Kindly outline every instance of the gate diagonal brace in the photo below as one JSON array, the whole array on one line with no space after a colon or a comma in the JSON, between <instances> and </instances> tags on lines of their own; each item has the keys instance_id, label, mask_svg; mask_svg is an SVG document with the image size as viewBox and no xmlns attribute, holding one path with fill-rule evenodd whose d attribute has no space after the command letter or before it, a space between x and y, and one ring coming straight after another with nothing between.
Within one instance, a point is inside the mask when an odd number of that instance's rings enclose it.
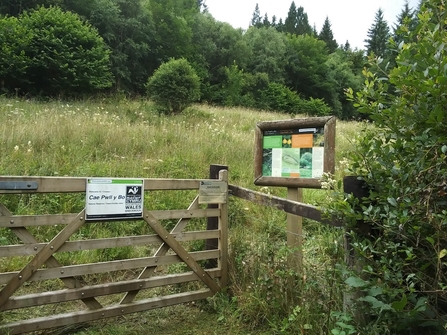
<instances>
[{"instance_id":1,"label":"gate diagonal brace","mask_svg":"<svg viewBox=\"0 0 447 335\"><path fill-rule=\"evenodd\" d=\"M151 227L171 249L183 260L199 278L213 293L218 293L221 289L217 284L209 275L205 270L201 268L197 262L193 259L183 247L157 220L146 208L143 214L144 219Z\"/></svg>"},{"instance_id":2,"label":"gate diagonal brace","mask_svg":"<svg viewBox=\"0 0 447 335\"><path fill-rule=\"evenodd\" d=\"M171 234L180 233L185 227L190 220L189 218L183 218L178 220L177 224L175 226L171 231ZM143 279L151 277L155 271L158 266L151 266L143 269L137 279ZM120 302L120 304L126 304L132 302L135 298L139 291L140 290L133 290L135 291L130 291L126 293L126 294ZM152 257L158 257L166 255L170 248L166 243L163 243L158 249ZM199 196L196 196L192 203L189 205L188 210L197 209L200 207L198 202Z\"/></svg>"},{"instance_id":3,"label":"gate diagonal brace","mask_svg":"<svg viewBox=\"0 0 447 335\"><path fill-rule=\"evenodd\" d=\"M10 230L20 239L25 243L40 243L25 227L10 227ZM79 281L73 277L67 277L65 278L60 278L64 284L67 288L72 289L78 288L83 286ZM88 298L82 298L81 300L90 310L99 309L103 307L93 296ZM57 268L64 266L52 255L44 264L49 268ZM0 202L0 216L11 217L12 213L2 204ZM0 310L2 310L1 306Z\"/></svg>"},{"instance_id":4,"label":"gate diagonal brace","mask_svg":"<svg viewBox=\"0 0 447 335\"><path fill-rule=\"evenodd\" d=\"M40 251L33 258L23 269L12 278L0 292L0 311L2 307L20 286L24 283L45 263L50 259L53 255L70 237L76 231L85 223L85 209L77 215L75 219L71 222L62 230Z\"/></svg>"}]
</instances>

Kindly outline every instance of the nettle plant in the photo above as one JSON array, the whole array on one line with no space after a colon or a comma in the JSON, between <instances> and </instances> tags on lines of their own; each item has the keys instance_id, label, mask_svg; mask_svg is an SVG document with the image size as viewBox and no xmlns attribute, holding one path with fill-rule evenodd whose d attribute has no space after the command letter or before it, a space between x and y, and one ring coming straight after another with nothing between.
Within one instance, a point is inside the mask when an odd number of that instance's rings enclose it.
<instances>
[{"instance_id":1,"label":"nettle plant","mask_svg":"<svg viewBox=\"0 0 447 335\"><path fill-rule=\"evenodd\" d=\"M364 294L360 301L369 320L362 333L418 334L423 333L444 334L447 328L447 108L447 14L444 0L427 0L421 7L418 24L414 32L403 26L400 31L404 41L394 47L398 51L397 66L385 74L379 69L380 59L370 57L370 67L363 71L365 78L363 89L356 93L349 89L347 94L359 111L366 114L373 122L374 128L365 130L351 156L351 173L363 179L370 189L369 196L360 202L340 193L338 200L331 207L331 211L349 222L363 220L372 226L372 233L368 236L357 234L354 228L352 235L353 245L363 267L362 274L352 274L345 283L352 288L363 290Z\"/></svg>"}]
</instances>

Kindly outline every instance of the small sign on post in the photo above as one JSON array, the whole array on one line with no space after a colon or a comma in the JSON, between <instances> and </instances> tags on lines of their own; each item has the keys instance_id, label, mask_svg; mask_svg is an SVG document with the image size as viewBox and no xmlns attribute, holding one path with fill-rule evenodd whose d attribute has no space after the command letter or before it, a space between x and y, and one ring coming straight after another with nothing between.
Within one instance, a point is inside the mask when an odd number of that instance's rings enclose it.
<instances>
[{"instance_id":1,"label":"small sign on post","mask_svg":"<svg viewBox=\"0 0 447 335\"><path fill-rule=\"evenodd\" d=\"M144 186L144 179L122 179L100 178L87 178L86 193L86 220L108 220L119 219L142 218L143 214Z\"/></svg>"},{"instance_id":2,"label":"small sign on post","mask_svg":"<svg viewBox=\"0 0 447 335\"><path fill-rule=\"evenodd\" d=\"M227 182L223 181L215 180L217 181L211 180L205 181L200 181L199 190L199 204L217 204L226 203L228 188Z\"/></svg>"}]
</instances>

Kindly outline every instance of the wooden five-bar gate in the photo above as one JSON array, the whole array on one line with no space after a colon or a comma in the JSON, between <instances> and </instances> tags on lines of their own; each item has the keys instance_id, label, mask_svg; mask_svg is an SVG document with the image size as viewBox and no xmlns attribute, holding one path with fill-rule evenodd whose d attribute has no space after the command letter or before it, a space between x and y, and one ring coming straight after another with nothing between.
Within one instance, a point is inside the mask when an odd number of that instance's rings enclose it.
<instances>
[{"instance_id":1,"label":"wooden five-bar gate","mask_svg":"<svg viewBox=\"0 0 447 335\"><path fill-rule=\"evenodd\" d=\"M78 213L26 215L13 214L0 200L0 228L4 233L0 238L0 334L18 334L107 318L193 301L211 296L226 286L228 281L227 246L228 205L226 199L215 206L205 207L199 203L199 184L205 180L185 179L144 179L144 191L188 190L197 195L187 209L167 210L142 209L142 218L135 219L156 233L91 239L87 236L77 233L81 228L91 224L101 225L103 221L87 221L85 208ZM32 177L0 177L0 194L5 198L26 194L34 196L45 193L86 193L86 178ZM120 247L147 248L149 255L145 257L111 260L89 263L71 264L69 256L59 257L59 255ZM193 230L188 228L188 223L194 218L217 218L218 229ZM218 240L216 250L189 251L188 247L194 240ZM54 236L47 241L38 240L33 232L56 226ZM227 186L228 178L227 171L221 170L218 178ZM162 222L171 222L174 218L174 227L169 232ZM206 260L214 260L210 264L218 264L213 268L204 267ZM93 280L97 274L103 274L100 281ZM19 319L15 320L15 311L20 309ZM7 241L15 239L21 242L12 244ZM23 315L31 315L27 320ZM18 268L11 269L16 263ZM10 238L1 238L10 234Z\"/></svg>"}]
</instances>

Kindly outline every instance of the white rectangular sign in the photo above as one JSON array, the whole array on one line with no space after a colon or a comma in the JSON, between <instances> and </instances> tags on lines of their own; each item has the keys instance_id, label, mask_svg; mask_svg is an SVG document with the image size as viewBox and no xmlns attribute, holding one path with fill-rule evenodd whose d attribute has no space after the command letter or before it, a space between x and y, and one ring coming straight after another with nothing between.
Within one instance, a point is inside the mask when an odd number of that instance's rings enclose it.
<instances>
[{"instance_id":1,"label":"white rectangular sign","mask_svg":"<svg viewBox=\"0 0 447 335\"><path fill-rule=\"evenodd\" d=\"M88 178L86 188L86 220L99 220L118 219L141 218L143 214L144 179L123 179L101 178Z\"/></svg>"},{"instance_id":2,"label":"white rectangular sign","mask_svg":"<svg viewBox=\"0 0 447 335\"><path fill-rule=\"evenodd\" d=\"M199 204L213 204L226 203L227 195L227 191L228 187L227 182L223 181L215 180L217 181L200 181L199 194Z\"/></svg>"}]
</instances>

